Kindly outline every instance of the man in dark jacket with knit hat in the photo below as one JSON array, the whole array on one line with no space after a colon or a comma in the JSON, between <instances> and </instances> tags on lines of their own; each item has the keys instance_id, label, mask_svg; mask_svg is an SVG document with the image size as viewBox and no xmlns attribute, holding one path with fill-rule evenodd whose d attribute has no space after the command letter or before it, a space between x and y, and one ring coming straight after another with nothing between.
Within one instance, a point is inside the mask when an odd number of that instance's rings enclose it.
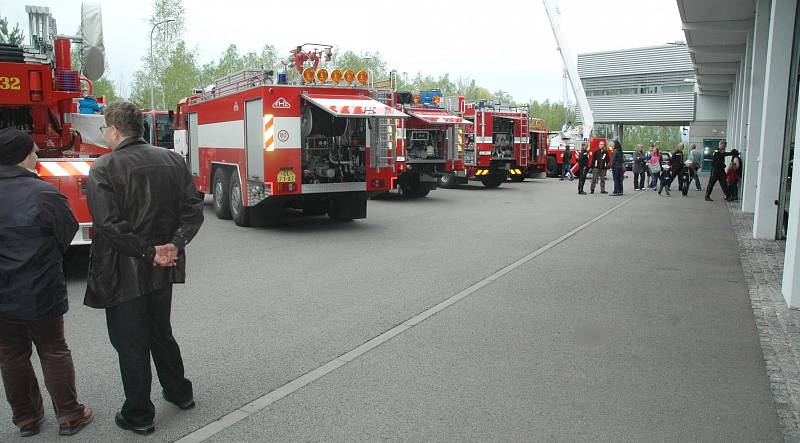
<instances>
[{"instance_id":1,"label":"man in dark jacket with knit hat","mask_svg":"<svg viewBox=\"0 0 800 443\"><path fill-rule=\"evenodd\" d=\"M119 355L120 369L126 400L114 420L119 427L140 434L148 434L154 431L155 408L150 398L151 382L151 353L165 399L184 410L195 407L192 384L185 376L180 348L173 335L170 319L173 284L185 282L185 247L197 233L203 221L203 201L199 198L192 178L182 157L171 151L151 146L142 139L143 121L142 111L130 102L114 102L104 108L105 125L102 129L104 141L113 151L97 159L91 168L87 188L87 199L95 231L90 256L85 305L105 309L110 342Z\"/></svg>"},{"instance_id":2,"label":"man in dark jacket with knit hat","mask_svg":"<svg viewBox=\"0 0 800 443\"><path fill-rule=\"evenodd\" d=\"M92 410L77 401L75 374L71 353L65 340L63 316L68 310L67 290L62 269L63 255L77 232L78 226L65 197L52 185L40 179L34 171L37 160L36 147L30 135L13 128L0 129L0 367L7 400L12 408L12 419L23 437L38 434L44 418L43 403L37 379L30 360L33 342L38 352L46 385L58 419L60 435L73 435L93 420Z\"/></svg>"}]
</instances>

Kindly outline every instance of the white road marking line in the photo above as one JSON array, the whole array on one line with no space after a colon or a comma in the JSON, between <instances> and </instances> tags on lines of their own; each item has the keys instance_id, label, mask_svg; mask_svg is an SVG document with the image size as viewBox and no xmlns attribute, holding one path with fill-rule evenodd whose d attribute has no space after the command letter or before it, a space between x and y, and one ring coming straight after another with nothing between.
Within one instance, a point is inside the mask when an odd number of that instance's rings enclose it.
<instances>
[{"instance_id":1,"label":"white road marking line","mask_svg":"<svg viewBox=\"0 0 800 443\"><path fill-rule=\"evenodd\" d=\"M193 431L176 441L176 443L197 443L202 442L256 413L307 385L323 377L411 328L521 266L563 242L597 221L603 218L644 193L637 193L590 220L527 255L504 267L467 288L373 338L342 355L262 396L223 416L219 419Z\"/></svg>"}]
</instances>

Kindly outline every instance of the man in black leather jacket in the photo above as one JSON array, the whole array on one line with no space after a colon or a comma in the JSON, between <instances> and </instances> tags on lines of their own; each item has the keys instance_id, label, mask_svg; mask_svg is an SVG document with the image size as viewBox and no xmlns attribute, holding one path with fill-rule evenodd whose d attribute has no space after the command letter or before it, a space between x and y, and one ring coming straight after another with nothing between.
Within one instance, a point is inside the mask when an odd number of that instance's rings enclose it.
<instances>
[{"instance_id":1,"label":"man in black leather jacket","mask_svg":"<svg viewBox=\"0 0 800 443\"><path fill-rule=\"evenodd\" d=\"M78 229L78 224L69 207L66 197L51 184L40 179L34 170L37 162L36 148L31 136L14 128L0 129L0 369L7 399L12 409L12 420L24 437L38 434L44 417L44 410L38 382L31 363L31 343L35 344L43 370L44 380L60 425L59 435L73 435L93 419L92 409L78 403L73 360L65 339L63 315L68 311L67 289L62 268L63 256Z\"/></svg>"},{"instance_id":2,"label":"man in black leather jacket","mask_svg":"<svg viewBox=\"0 0 800 443\"><path fill-rule=\"evenodd\" d=\"M102 130L104 140L114 151L97 159L90 170L87 191L89 209L92 215L95 232L91 249L85 305L105 309L110 341L119 354L120 368L126 399L115 420L119 427L141 434L153 433L154 406L150 399L151 378L150 357L151 351L165 399L185 410L194 407L192 383L186 378L179 347L172 334L170 315L173 283L183 283L185 279L185 246L197 233L203 221L202 200L198 198L195 186L184 161L178 154L149 145L141 138L143 123L141 111L132 103L118 102L107 106L104 112L106 125Z\"/></svg>"},{"instance_id":3,"label":"man in black leather jacket","mask_svg":"<svg viewBox=\"0 0 800 443\"><path fill-rule=\"evenodd\" d=\"M716 182L718 181L727 201L730 199L728 185L726 177L725 164L725 157L733 154L726 151L727 142L723 140L719 142L718 149L713 153L712 164L712 169L706 191L705 200L708 201L713 201L710 197Z\"/></svg>"},{"instance_id":4,"label":"man in black leather jacket","mask_svg":"<svg viewBox=\"0 0 800 443\"><path fill-rule=\"evenodd\" d=\"M600 189L602 194L608 194L605 190L605 177L609 164L609 156L605 141L601 141L599 144L599 148L593 153L592 160L592 173L593 175L590 187L590 193L594 195L595 188L599 178L600 183Z\"/></svg>"},{"instance_id":5,"label":"man in black leather jacket","mask_svg":"<svg viewBox=\"0 0 800 443\"><path fill-rule=\"evenodd\" d=\"M580 151L577 162L579 167L578 172L579 176L578 187L578 195L586 195L584 188L585 183L589 168L590 158L588 151L588 144L584 142Z\"/></svg>"}]
</instances>

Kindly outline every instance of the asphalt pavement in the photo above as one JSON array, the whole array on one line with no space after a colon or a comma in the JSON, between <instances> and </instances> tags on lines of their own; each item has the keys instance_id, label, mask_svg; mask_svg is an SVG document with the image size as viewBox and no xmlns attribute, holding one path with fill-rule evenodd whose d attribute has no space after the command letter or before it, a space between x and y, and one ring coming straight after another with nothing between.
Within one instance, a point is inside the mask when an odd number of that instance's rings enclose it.
<instances>
[{"instance_id":1,"label":"asphalt pavement","mask_svg":"<svg viewBox=\"0 0 800 443\"><path fill-rule=\"evenodd\" d=\"M368 219L343 223L291 214L279 227L241 228L216 218L207 205L205 225L188 249L187 285L176 285L173 303L173 328L195 388L197 408L186 413L163 401L155 378L152 397L157 409L155 441L319 441L778 441L781 436L727 209L723 201L705 203L700 192L669 198L630 190L622 197L576 194L576 183L547 179L531 179L489 191L478 185L433 192L422 200L403 200L392 197L368 202ZM86 250L77 250L68 262L71 311L66 316L67 339L73 351L81 400L95 409L96 420L77 437L81 441L137 441L142 438L115 428L112 417L123 401L116 356L108 341L103 312L83 306ZM0 404L0 441L16 440L7 403ZM57 426L50 407L42 434L27 441L57 440Z\"/></svg>"}]
</instances>

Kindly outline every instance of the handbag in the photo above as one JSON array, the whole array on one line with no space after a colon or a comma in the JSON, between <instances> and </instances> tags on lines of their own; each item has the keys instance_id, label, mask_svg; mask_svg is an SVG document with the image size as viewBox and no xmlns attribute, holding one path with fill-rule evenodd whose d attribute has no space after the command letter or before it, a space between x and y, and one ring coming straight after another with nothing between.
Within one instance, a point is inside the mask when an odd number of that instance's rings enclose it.
<instances>
[{"instance_id":1,"label":"handbag","mask_svg":"<svg viewBox=\"0 0 800 443\"><path fill-rule=\"evenodd\" d=\"M661 167L660 163L656 163L654 164L649 164L649 169L652 174L656 174L660 172L661 168Z\"/></svg>"}]
</instances>

